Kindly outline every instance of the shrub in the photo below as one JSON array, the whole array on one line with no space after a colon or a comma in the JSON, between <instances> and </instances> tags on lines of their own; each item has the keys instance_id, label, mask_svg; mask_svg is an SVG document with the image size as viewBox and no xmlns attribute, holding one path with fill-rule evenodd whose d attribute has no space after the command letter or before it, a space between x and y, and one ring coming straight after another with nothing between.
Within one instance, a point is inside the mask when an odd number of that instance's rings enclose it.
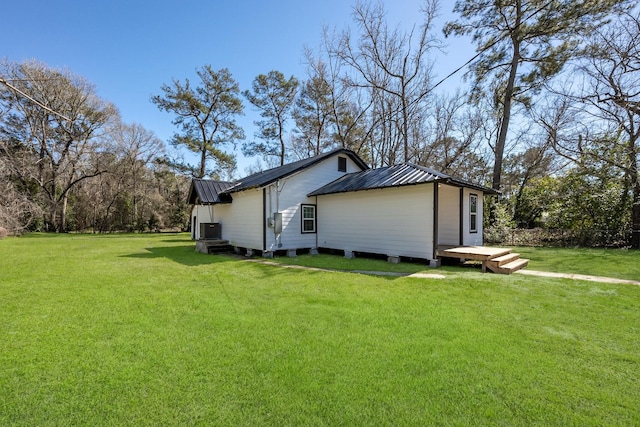
<instances>
[{"instance_id":1,"label":"shrub","mask_svg":"<svg viewBox=\"0 0 640 427\"><path fill-rule=\"evenodd\" d=\"M506 205L501 203L491 202L487 204L487 209L484 211L490 214L485 216L484 240L488 243L498 243L508 240L514 227L514 225L512 221Z\"/></svg>"}]
</instances>

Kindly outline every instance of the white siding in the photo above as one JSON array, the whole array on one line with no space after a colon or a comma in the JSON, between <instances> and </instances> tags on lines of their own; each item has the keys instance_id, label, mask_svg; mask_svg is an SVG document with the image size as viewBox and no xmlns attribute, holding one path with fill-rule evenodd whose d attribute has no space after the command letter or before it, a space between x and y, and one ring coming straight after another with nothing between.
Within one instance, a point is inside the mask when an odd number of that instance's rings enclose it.
<instances>
[{"instance_id":1,"label":"white siding","mask_svg":"<svg viewBox=\"0 0 640 427\"><path fill-rule=\"evenodd\" d=\"M441 245L460 245L460 189L449 185L439 184L438 191L438 243Z\"/></svg>"},{"instance_id":2,"label":"white siding","mask_svg":"<svg viewBox=\"0 0 640 427\"><path fill-rule=\"evenodd\" d=\"M191 215L191 221L194 233L192 233L196 240L200 239L200 223L210 223L214 222L214 212L215 208L214 205L195 205ZM196 216L196 222L194 227L193 217Z\"/></svg>"},{"instance_id":3,"label":"white siding","mask_svg":"<svg viewBox=\"0 0 640 427\"><path fill-rule=\"evenodd\" d=\"M262 250L263 240L262 225L263 227L263 194L262 189L252 189L232 194L233 202L230 204L222 204L216 205L215 216L215 222L221 223L222 234L222 238L229 241L231 245L239 247Z\"/></svg>"},{"instance_id":4,"label":"white siding","mask_svg":"<svg viewBox=\"0 0 640 427\"><path fill-rule=\"evenodd\" d=\"M306 194L346 174L338 171L338 154L315 165L266 187L266 206L263 206L263 188L252 189L232 194L232 204L218 204L214 206L206 206L198 205L194 207L191 220L196 216L195 239L199 238L199 224L203 222L216 222L221 224L222 238L227 240L234 246L260 250L265 249L269 251L317 247L316 233L302 233L300 204L316 204L316 198L307 198ZM283 232L276 236L273 228L268 227L268 219L276 212L281 212L283 219ZM347 156L341 156L347 159L347 173L357 172L362 169ZM263 248L263 236L266 236L266 248ZM262 218L266 210L267 218Z\"/></svg>"},{"instance_id":5,"label":"white siding","mask_svg":"<svg viewBox=\"0 0 640 427\"><path fill-rule=\"evenodd\" d=\"M463 244L469 246L479 246L483 245L483 192L464 188L463 205ZM477 232L471 233L469 228L470 222L470 194L474 194L478 196L477 217Z\"/></svg>"},{"instance_id":6,"label":"white siding","mask_svg":"<svg viewBox=\"0 0 640 427\"><path fill-rule=\"evenodd\" d=\"M267 227L266 235L267 239L266 249L271 251L291 249L314 248L318 246L316 233L302 233L301 204L307 204L316 205L316 197L308 198L307 194L328 183L337 179L346 173L338 171L338 154L325 160L320 163L283 179L267 188L266 193L266 211L268 217L272 217L275 212L282 212L283 229L281 235L276 235L273 228ZM357 172L361 170L348 156L347 161L347 173ZM317 207L316 214L320 211ZM280 189L278 194L276 187Z\"/></svg>"},{"instance_id":7,"label":"white siding","mask_svg":"<svg viewBox=\"0 0 640 427\"><path fill-rule=\"evenodd\" d=\"M318 196L318 243L319 247L343 250L376 253L388 255L415 257L429 259L433 257L433 184L423 184L410 186Z\"/></svg>"}]
</instances>

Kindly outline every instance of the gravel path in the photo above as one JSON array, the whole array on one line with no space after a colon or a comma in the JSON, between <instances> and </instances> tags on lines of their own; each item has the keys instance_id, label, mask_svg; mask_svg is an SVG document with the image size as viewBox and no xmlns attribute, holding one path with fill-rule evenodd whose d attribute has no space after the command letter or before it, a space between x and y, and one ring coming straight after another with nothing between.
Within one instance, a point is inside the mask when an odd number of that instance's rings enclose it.
<instances>
[{"instance_id":1,"label":"gravel path","mask_svg":"<svg viewBox=\"0 0 640 427\"><path fill-rule=\"evenodd\" d=\"M247 259L247 261L286 268L317 271L338 272L346 272L371 275L421 278L434 279L446 279L446 275L435 273L416 273L412 274L406 273L389 272L356 270L339 270L320 268L282 264L270 261L255 259ZM628 284L640 286L640 281L629 280L598 276L594 276L578 274L548 272L524 269L515 272L512 274L520 274L540 277L561 278L589 281L613 284Z\"/></svg>"}]
</instances>

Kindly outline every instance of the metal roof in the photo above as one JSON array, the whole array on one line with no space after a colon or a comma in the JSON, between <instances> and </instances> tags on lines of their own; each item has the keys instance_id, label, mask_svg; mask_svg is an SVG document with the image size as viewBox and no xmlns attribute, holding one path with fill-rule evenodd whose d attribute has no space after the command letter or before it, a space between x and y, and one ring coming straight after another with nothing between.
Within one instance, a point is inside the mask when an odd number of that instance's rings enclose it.
<instances>
[{"instance_id":1,"label":"metal roof","mask_svg":"<svg viewBox=\"0 0 640 427\"><path fill-rule=\"evenodd\" d=\"M196 197L199 201L199 204L230 203L232 198L224 192L235 184L234 182L218 181L194 178L192 181L188 199L188 204L196 204Z\"/></svg>"},{"instance_id":2,"label":"metal roof","mask_svg":"<svg viewBox=\"0 0 640 427\"><path fill-rule=\"evenodd\" d=\"M360 172L348 174L312 192L307 196L315 196L329 194L394 187L419 184L438 181L460 187L465 187L479 190L491 194L496 194L496 191L479 185L467 182L427 168L409 163L367 170Z\"/></svg>"},{"instance_id":3,"label":"metal roof","mask_svg":"<svg viewBox=\"0 0 640 427\"><path fill-rule=\"evenodd\" d=\"M307 195L310 196L394 187L419 184L437 181L456 186L474 189L489 194L499 194L495 190L465 181L425 167L409 163L374 169L370 169L353 151L345 149L338 149L330 152L250 175L235 182L218 181L203 179L193 179L188 199L188 204L196 204L196 196L201 204L230 203L232 193L252 188L262 187L316 164L332 156L342 154L350 157L364 171L347 174Z\"/></svg>"},{"instance_id":4,"label":"metal roof","mask_svg":"<svg viewBox=\"0 0 640 427\"><path fill-rule=\"evenodd\" d=\"M368 169L368 167L360 157L353 151L346 149L338 149L325 153L306 159L301 160L264 171L253 174L239 180L230 188L225 192L231 193L257 187L262 187L316 164L332 156L342 154L349 157L362 169Z\"/></svg>"}]
</instances>

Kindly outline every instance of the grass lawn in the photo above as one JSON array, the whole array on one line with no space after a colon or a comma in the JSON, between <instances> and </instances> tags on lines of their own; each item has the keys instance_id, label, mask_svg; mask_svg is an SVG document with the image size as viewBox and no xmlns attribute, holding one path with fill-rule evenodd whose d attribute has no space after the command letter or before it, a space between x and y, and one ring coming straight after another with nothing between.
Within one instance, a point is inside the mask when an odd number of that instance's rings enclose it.
<instances>
[{"instance_id":1,"label":"grass lawn","mask_svg":"<svg viewBox=\"0 0 640 427\"><path fill-rule=\"evenodd\" d=\"M315 425L541 425L640 425L640 287L512 275L502 276L465 269L444 269L447 278L438 280L285 269L224 256L197 254L187 235L36 235L0 240L0 425ZM602 258L615 271L619 258ZM363 260L356 269L376 270Z\"/></svg>"},{"instance_id":2,"label":"grass lawn","mask_svg":"<svg viewBox=\"0 0 640 427\"><path fill-rule=\"evenodd\" d=\"M582 274L617 278L640 281L640 251L636 250L608 249L576 248L569 249L561 248L544 248L518 247L513 251L520 253L522 257L530 259L529 268L537 270Z\"/></svg>"}]
</instances>

